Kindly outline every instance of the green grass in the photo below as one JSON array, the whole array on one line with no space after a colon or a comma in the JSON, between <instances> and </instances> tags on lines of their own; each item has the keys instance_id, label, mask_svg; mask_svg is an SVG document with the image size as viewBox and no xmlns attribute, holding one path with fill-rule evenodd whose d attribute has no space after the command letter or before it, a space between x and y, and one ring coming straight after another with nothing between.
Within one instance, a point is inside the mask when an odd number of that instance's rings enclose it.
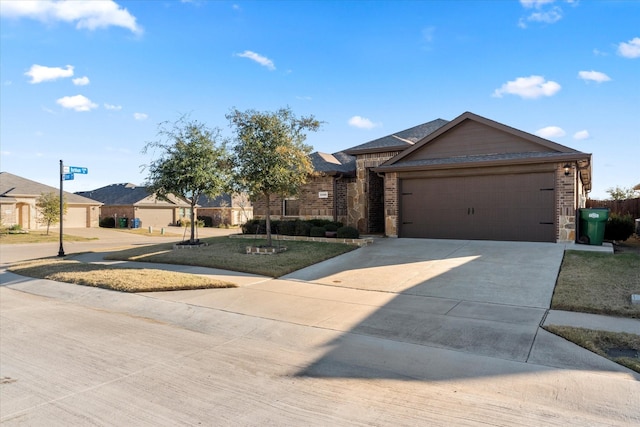
<instances>
[{"instance_id":1,"label":"green grass","mask_svg":"<svg viewBox=\"0 0 640 427\"><path fill-rule=\"evenodd\" d=\"M139 247L116 252L108 255L107 259L149 262L198 266L243 272L274 277L279 277L308 266L353 250L356 247L344 244L296 241L274 241L274 245L279 244L288 248L285 252L272 255L246 255L246 245L264 245L267 241L259 239L233 239L226 236L200 239L209 245L200 248L172 250L172 244L164 244Z\"/></svg>"},{"instance_id":2,"label":"green grass","mask_svg":"<svg viewBox=\"0 0 640 427\"><path fill-rule=\"evenodd\" d=\"M593 252L575 251L566 251L551 304L551 309L610 315L635 318L640 318L640 306L631 304L631 294L640 294L640 255L633 253L610 254Z\"/></svg>"},{"instance_id":3,"label":"green grass","mask_svg":"<svg viewBox=\"0 0 640 427\"><path fill-rule=\"evenodd\" d=\"M607 352L612 349L623 349L634 350L640 353L640 336L635 334L609 332L605 331L598 331L581 328L551 325L544 328L548 331L564 338L586 349L635 371L640 373L640 359L629 357L611 357Z\"/></svg>"},{"instance_id":4,"label":"green grass","mask_svg":"<svg viewBox=\"0 0 640 427\"><path fill-rule=\"evenodd\" d=\"M13 234L4 232L0 233L0 244L21 244L59 242L59 230L51 230L48 236L45 231L31 231L27 233L19 233ZM63 237L64 241L70 242L75 241L86 241L97 240L97 238L87 238L64 234Z\"/></svg>"},{"instance_id":5,"label":"green grass","mask_svg":"<svg viewBox=\"0 0 640 427\"><path fill-rule=\"evenodd\" d=\"M236 284L204 276L153 269L136 269L98 264L89 264L71 260L48 258L20 264L10 267L9 271L25 276L95 287L126 292L148 292L199 289L236 287Z\"/></svg>"}]
</instances>

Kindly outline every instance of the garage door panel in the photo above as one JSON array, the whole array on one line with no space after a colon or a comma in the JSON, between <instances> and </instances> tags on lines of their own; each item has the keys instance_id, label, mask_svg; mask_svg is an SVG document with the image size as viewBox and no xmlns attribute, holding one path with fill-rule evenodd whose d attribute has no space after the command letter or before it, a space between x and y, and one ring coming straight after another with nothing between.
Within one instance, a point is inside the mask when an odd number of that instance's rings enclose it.
<instances>
[{"instance_id":1,"label":"garage door panel","mask_svg":"<svg viewBox=\"0 0 640 427\"><path fill-rule=\"evenodd\" d=\"M494 240L555 241L555 204L554 175L550 173L494 175L463 177L445 177L422 179L405 179L401 181L401 212L400 237L409 237Z\"/></svg>"}]
</instances>

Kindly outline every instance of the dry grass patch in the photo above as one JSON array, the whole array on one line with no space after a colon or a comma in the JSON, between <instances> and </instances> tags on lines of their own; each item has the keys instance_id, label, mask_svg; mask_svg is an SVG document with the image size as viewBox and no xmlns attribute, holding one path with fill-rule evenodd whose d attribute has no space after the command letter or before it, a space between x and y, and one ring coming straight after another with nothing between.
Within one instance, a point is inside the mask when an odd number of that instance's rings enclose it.
<instances>
[{"instance_id":1,"label":"dry grass patch","mask_svg":"<svg viewBox=\"0 0 640 427\"><path fill-rule=\"evenodd\" d=\"M32 277L126 292L147 292L235 287L235 284L203 276L152 269L135 269L99 264L89 264L71 260L53 259L45 259L11 266L8 270L17 274Z\"/></svg>"},{"instance_id":2,"label":"dry grass patch","mask_svg":"<svg viewBox=\"0 0 640 427\"><path fill-rule=\"evenodd\" d=\"M551 304L551 309L611 315L635 318L640 318L640 306L631 304L631 294L640 294L640 255L632 253L611 254L577 251L566 251Z\"/></svg>"},{"instance_id":3,"label":"dry grass patch","mask_svg":"<svg viewBox=\"0 0 640 427\"><path fill-rule=\"evenodd\" d=\"M48 236L45 231L29 231L31 232L14 234L6 233L0 233L0 244L18 244L41 243L59 242L59 232L53 232L52 230ZM87 238L64 234L63 238L65 242L80 241L86 241L97 240L97 238Z\"/></svg>"},{"instance_id":4,"label":"dry grass patch","mask_svg":"<svg viewBox=\"0 0 640 427\"><path fill-rule=\"evenodd\" d=\"M640 373L640 360L637 355L640 353L640 336L633 334L609 332L562 326L549 325L545 329L603 357L605 357L628 368ZM621 355L627 353L627 356Z\"/></svg>"},{"instance_id":5,"label":"dry grass patch","mask_svg":"<svg viewBox=\"0 0 640 427\"><path fill-rule=\"evenodd\" d=\"M129 229L121 228L123 229L113 228L112 230L120 232L138 235L142 236L155 237L179 237L183 235L167 232L162 233L161 229L153 228L150 234L148 228L141 228Z\"/></svg>"},{"instance_id":6,"label":"dry grass patch","mask_svg":"<svg viewBox=\"0 0 640 427\"><path fill-rule=\"evenodd\" d=\"M138 247L117 252L107 255L107 259L200 266L263 275L271 277L278 277L356 249L356 247L344 244L315 242L293 241L285 241L273 242L287 247L286 251L278 254L270 255L246 255L246 245L264 245L266 240L234 239L225 236L201 239L207 246L197 248L172 250L172 244L164 244Z\"/></svg>"}]
</instances>

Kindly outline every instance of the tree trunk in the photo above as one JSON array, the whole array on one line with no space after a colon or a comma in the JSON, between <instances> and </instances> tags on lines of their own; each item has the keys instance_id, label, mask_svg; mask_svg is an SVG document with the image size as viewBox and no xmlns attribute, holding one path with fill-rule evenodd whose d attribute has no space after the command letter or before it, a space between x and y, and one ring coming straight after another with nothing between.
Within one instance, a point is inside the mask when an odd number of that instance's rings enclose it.
<instances>
[{"instance_id":1,"label":"tree trunk","mask_svg":"<svg viewBox=\"0 0 640 427\"><path fill-rule=\"evenodd\" d=\"M195 225L196 227L195 218L195 202L192 201L191 206L190 218L191 220L191 231L190 242L191 244L195 244Z\"/></svg>"},{"instance_id":2,"label":"tree trunk","mask_svg":"<svg viewBox=\"0 0 640 427\"><path fill-rule=\"evenodd\" d=\"M266 246L271 248L272 244L271 228L270 213L270 195L269 193L265 193L266 205L266 231L267 239Z\"/></svg>"}]
</instances>

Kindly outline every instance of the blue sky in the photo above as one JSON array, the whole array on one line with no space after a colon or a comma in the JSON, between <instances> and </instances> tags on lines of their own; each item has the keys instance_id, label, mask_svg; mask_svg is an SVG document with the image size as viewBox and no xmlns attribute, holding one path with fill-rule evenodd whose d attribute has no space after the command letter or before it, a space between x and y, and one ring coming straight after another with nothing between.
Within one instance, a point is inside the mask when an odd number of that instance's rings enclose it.
<instances>
[{"instance_id":1,"label":"blue sky","mask_svg":"<svg viewBox=\"0 0 640 427\"><path fill-rule=\"evenodd\" d=\"M312 115L325 123L320 131L309 135L307 142L318 151L333 153L438 118L450 120L468 111L594 155L593 198L606 198L609 186L632 187L640 182L640 1L531 0L467 1L184 1L0 1L0 169L57 187L59 159L67 165L87 167L89 172L63 184L66 191L90 190L114 183L142 183L146 176L139 166L150 163L151 155L140 153L146 142L156 140L158 122L173 121L184 114L232 135L225 116L231 108L269 110L289 106L297 115Z\"/></svg>"}]
</instances>

